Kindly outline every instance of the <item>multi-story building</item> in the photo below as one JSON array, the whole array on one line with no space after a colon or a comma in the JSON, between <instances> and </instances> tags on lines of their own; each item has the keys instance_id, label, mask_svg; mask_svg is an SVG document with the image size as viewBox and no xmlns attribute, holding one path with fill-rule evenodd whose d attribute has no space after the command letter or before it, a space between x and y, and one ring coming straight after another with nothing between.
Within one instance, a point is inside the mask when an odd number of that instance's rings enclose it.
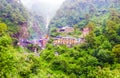
<instances>
[{"instance_id":1,"label":"multi-story building","mask_svg":"<svg viewBox=\"0 0 120 78\"><path fill-rule=\"evenodd\" d=\"M70 45L79 44L80 43L82 39L80 37L79 39L70 37L62 37L60 38L54 38L54 42L53 40L54 45L58 45L61 44L66 45Z\"/></svg>"}]
</instances>

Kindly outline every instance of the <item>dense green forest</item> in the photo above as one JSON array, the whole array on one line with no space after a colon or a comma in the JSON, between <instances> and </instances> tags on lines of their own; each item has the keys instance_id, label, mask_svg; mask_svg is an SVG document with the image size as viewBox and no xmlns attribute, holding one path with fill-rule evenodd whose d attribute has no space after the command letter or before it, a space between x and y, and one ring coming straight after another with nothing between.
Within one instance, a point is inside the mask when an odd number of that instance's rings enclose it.
<instances>
[{"instance_id":1,"label":"dense green forest","mask_svg":"<svg viewBox=\"0 0 120 78\"><path fill-rule=\"evenodd\" d=\"M55 16L51 22L51 25L49 26L56 27L60 27L68 25L69 26L73 26L74 24L78 24L80 28L84 27L88 22L90 20L94 18L96 18L105 17L99 20L98 18L98 21L104 22L102 21L104 20L108 17L107 15L109 14L110 8L117 8L115 9L120 10L119 4L120 6L120 1L118 0L66 0L61 7L57 12Z\"/></svg>"},{"instance_id":2,"label":"dense green forest","mask_svg":"<svg viewBox=\"0 0 120 78\"><path fill-rule=\"evenodd\" d=\"M89 27L91 28L91 30L87 36L85 38L85 43L76 45L69 48L68 46L64 45L59 45L55 46L52 44L52 40L49 41L44 50L39 50L40 55L38 56L33 52L32 51L17 45L15 42L17 42L17 38L13 36L20 31L19 29L21 26L21 22L27 22L27 18L29 17L29 13L21 3L16 2L16 0L1 0L0 3L0 78L120 78L120 15L118 3L115 7L109 7L106 5L101 8L104 9L102 8L106 6L110 9L106 9L110 12L101 15L98 17L94 15L89 18L89 20L85 20L85 22L78 20L77 19L77 18L82 14L77 14L82 12L77 12L80 8L74 12L76 12L76 16L72 16L76 19L74 20L70 20L73 22L76 20L79 21L78 22L70 24L70 26L78 25L77 26L78 28ZM58 24L59 23L64 26L67 25L60 22L63 19L59 19L60 21L58 22L54 22L58 20L54 20L50 23L55 25L53 27L60 27L54 24ZM73 2L75 1L77 5L81 0L68 0ZM63 7L67 5L64 2ZM64 19L67 19L66 15L65 17L64 15ZM109 3L109 2L110 1L106 0L105 1ZM97 5L99 6L104 5L102 4L101 5ZM85 25L78 24L81 23ZM94 0L92 1L96 1L98 0ZM101 1L103 0L99 0L97 1ZM120 0L116 0L114 1L118 1ZM63 13L67 14L66 12ZM13 1L12 3L10 2ZM25 13L20 13L23 12Z\"/></svg>"},{"instance_id":3,"label":"dense green forest","mask_svg":"<svg viewBox=\"0 0 120 78\"><path fill-rule=\"evenodd\" d=\"M22 4L17 2L18 1L12 0L0 0L0 20L4 22L8 25L9 25L8 28L11 32L12 33L14 33L18 31L19 27L17 26L21 25L24 21L27 21L28 13L25 9Z\"/></svg>"}]
</instances>

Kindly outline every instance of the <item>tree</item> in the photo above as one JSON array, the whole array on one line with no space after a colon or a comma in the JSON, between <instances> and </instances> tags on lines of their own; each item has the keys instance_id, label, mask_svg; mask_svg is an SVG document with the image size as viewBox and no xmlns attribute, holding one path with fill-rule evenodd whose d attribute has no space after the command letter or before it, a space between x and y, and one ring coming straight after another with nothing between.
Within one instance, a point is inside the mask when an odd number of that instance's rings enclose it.
<instances>
[{"instance_id":1,"label":"tree","mask_svg":"<svg viewBox=\"0 0 120 78\"><path fill-rule=\"evenodd\" d=\"M118 30L118 26L114 21L108 20L106 30L107 30L106 33L107 38L113 43L111 44L114 44L118 42L119 42L117 31Z\"/></svg>"},{"instance_id":2,"label":"tree","mask_svg":"<svg viewBox=\"0 0 120 78\"><path fill-rule=\"evenodd\" d=\"M7 27L5 23L0 22L0 35L7 30Z\"/></svg>"},{"instance_id":3,"label":"tree","mask_svg":"<svg viewBox=\"0 0 120 78\"><path fill-rule=\"evenodd\" d=\"M76 31L79 29L78 25L74 25L73 27L75 32Z\"/></svg>"},{"instance_id":4,"label":"tree","mask_svg":"<svg viewBox=\"0 0 120 78\"><path fill-rule=\"evenodd\" d=\"M90 22L85 26L89 28L89 34L85 37L87 38L85 38L87 43L89 47L94 47L95 42L94 44L95 40L95 32L94 34L95 27L94 23Z\"/></svg>"},{"instance_id":5,"label":"tree","mask_svg":"<svg viewBox=\"0 0 120 78\"><path fill-rule=\"evenodd\" d=\"M110 8L111 20L113 21L118 24L119 24L120 19L119 18L120 15L118 11L117 10L112 8L111 10Z\"/></svg>"},{"instance_id":6,"label":"tree","mask_svg":"<svg viewBox=\"0 0 120 78\"><path fill-rule=\"evenodd\" d=\"M17 58L15 54L15 51L11 45L12 40L11 39L8 35L7 35L0 37L0 68L1 66L0 73L0 77L3 78L16 77L17 73L16 65L17 61Z\"/></svg>"},{"instance_id":7,"label":"tree","mask_svg":"<svg viewBox=\"0 0 120 78\"><path fill-rule=\"evenodd\" d=\"M112 55L110 51L106 49L100 49L98 53L97 52L97 57L99 61L103 63L108 62L109 63L113 63Z\"/></svg>"},{"instance_id":8,"label":"tree","mask_svg":"<svg viewBox=\"0 0 120 78\"><path fill-rule=\"evenodd\" d=\"M120 44L118 44L114 46L112 50L112 52L113 52L116 59L116 62L117 60L120 64Z\"/></svg>"}]
</instances>

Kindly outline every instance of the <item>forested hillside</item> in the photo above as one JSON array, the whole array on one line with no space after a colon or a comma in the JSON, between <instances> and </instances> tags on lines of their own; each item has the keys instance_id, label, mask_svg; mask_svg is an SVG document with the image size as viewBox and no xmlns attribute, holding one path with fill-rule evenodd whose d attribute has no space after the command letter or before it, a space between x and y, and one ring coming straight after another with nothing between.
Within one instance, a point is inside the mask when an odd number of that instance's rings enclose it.
<instances>
[{"instance_id":1,"label":"forested hillside","mask_svg":"<svg viewBox=\"0 0 120 78\"><path fill-rule=\"evenodd\" d=\"M21 25L23 25L23 23L27 21L28 16L28 12L26 10L23 6L21 2L19 1L21 0L0 0L0 21L1 21L7 24L8 26L8 30L11 34L12 35L19 32L18 30L19 30Z\"/></svg>"},{"instance_id":2,"label":"forested hillside","mask_svg":"<svg viewBox=\"0 0 120 78\"><path fill-rule=\"evenodd\" d=\"M44 31L46 33L45 27L43 27L44 22L44 18L41 16L35 13L26 10L26 7L23 6L20 0L0 0L0 78L120 78L120 8L119 3L120 0L66 0L56 14L54 18L51 22L50 28L55 30L49 34L51 34L55 35L53 36L47 36L43 39L39 38L44 35ZM66 36L69 34L70 36L77 37L84 40L82 43L70 45L70 46L64 44L60 44L56 45L53 43L54 41L57 37L61 39L62 38L58 36ZM73 32L69 33L58 33L56 30L57 27L60 28L67 25L73 27ZM89 28L90 30L87 34L87 35L81 38L81 33L82 35L81 29L83 29L84 28ZM39 39L39 44L38 42L33 40L35 42L29 42L29 38L33 39L32 38L37 40L37 36ZM39 45L40 42L46 46L42 49ZM23 45L19 43L20 38L23 43ZM29 45L24 45L24 44L28 44ZM66 39L69 40L70 38Z\"/></svg>"},{"instance_id":3,"label":"forested hillside","mask_svg":"<svg viewBox=\"0 0 120 78\"><path fill-rule=\"evenodd\" d=\"M50 68L52 71L46 69L48 72L50 71L50 77L57 78L96 78L119 78L120 76L120 60L119 62L120 55L119 57L120 49L120 13L116 10L114 9L110 14L107 20L101 23L104 23L102 24L96 24L100 21L97 20L89 21L87 25L84 26L86 27L90 27L91 29L91 31L88 36L85 37L85 43L74 46L70 48L64 45L52 46L50 43L47 47L43 52L41 55L41 59L46 63L45 66L46 67ZM97 22L92 22L95 21Z\"/></svg>"},{"instance_id":4,"label":"forested hillside","mask_svg":"<svg viewBox=\"0 0 120 78\"><path fill-rule=\"evenodd\" d=\"M1 0L0 3L0 16L2 19L3 20L9 20L14 23L19 24L22 22L26 21L28 16L26 9L24 8L20 1L21 0Z\"/></svg>"},{"instance_id":5,"label":"forested hillside","mask_svg":"<svg viewBox=\"0 0 120 78\"><path fill-rule=\"evenodd\" d=\"M118 0L66 0L61 7L57 12L55 17L53 19L50 26L58 27L67 26L65 25L70 26L74 26L72 25L78 24L81 28L85 26L88 22L90 20L94 18L98 20L98 21L102 21L102 23L104 19L105 20L107 18L108 18L109 13L111 8L115 8L120 11L120 1ZM106 17L106 18L100 18L102 17Z\"/></svg>"},{"instance_id":6,"label":"forested hillside","mask_svg":"<svg viewBox=\"0 0 120 78\"><path fill-rule=\"evenodd\" d=\"M32 11L27 10L27 8L23 6L22 2L19 0L1 0L0 3L0 20L4 22L8 25L9 25L8 28L11 32L12 33L16 34L13 36L18 37L18 35L24 35L21 33L19 33L20 30L23 25L25 25L26 22L26 26L27 28L29 33L30 33L29 37L32 37L34 35L44 33L43 30L45 29L44 22L44 18L41 16L37 14L32 12ZM37 30L36 29L40 29L36 32L38 33L34 32ZM22 32L24 32L23 30ZM25 33L27 33L26 31ZM33 33L35 34L32 34Z\"/></svg>"}]
</instances>

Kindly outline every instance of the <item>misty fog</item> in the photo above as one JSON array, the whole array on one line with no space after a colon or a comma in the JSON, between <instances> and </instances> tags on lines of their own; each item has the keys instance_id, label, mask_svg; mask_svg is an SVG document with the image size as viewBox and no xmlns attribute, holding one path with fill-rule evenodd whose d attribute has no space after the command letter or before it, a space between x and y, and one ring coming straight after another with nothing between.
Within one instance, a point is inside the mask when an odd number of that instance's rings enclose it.
<instances>
[{"instance_id":1,"label":"misty fog","mask_svg":"<svg viewBox=\"0 0 120 78\"><path fill-rule=\"evenodd\" d=\"M44 17L50 16L48 17L52 18L55 14L56 12L64 1L65 0L21 0L24 5L25 6L30 10L37 13L38 14Z\"/></svg>"}]
</instances>

